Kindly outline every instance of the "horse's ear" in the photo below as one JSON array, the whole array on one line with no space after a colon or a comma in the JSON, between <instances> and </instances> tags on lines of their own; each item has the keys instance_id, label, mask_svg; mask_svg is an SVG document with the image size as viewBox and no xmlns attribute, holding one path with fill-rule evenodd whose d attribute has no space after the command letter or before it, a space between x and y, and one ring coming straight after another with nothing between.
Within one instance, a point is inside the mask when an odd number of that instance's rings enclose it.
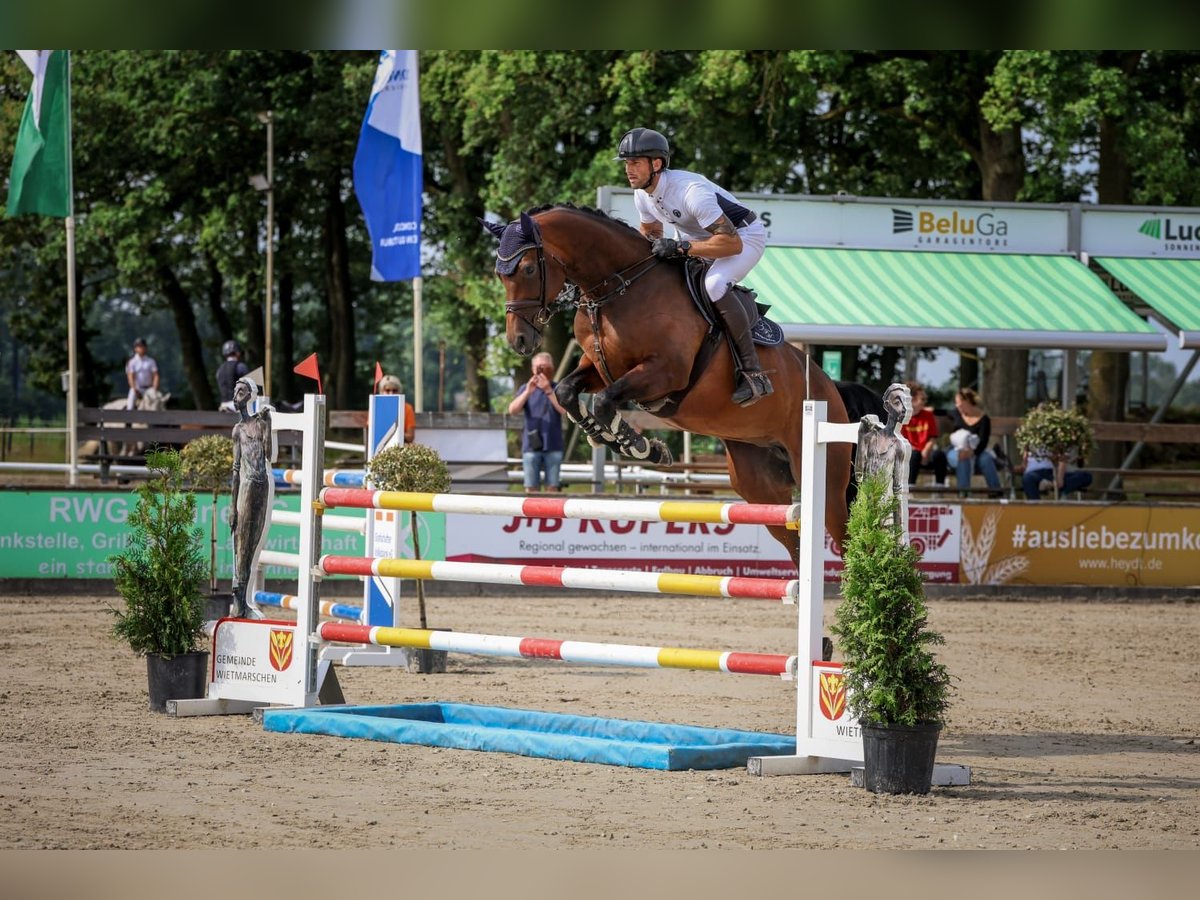
<instances>
[{"instance_id":1,"label":"horse's ear","mask_svg":"<svg viewBox=\"0 0 1200 900\"><path fill-rule=\"evenodd\" d=\"M506 225L499 224L490 222L481 217L477 217L477 221L486 229L499 241L505 231Z\"/></svg>"},{"instance_id":2,"label":"horse's ear","mask_svg":"<svg viewBox=\"0 0 1200 900\"><path fill-rule=\"evenodd\" d=\"M527 213L523 211L520 217L520 227L527 240L531 242L540 244L540 229L535 221Z\"/></svg>"}]
</instances>

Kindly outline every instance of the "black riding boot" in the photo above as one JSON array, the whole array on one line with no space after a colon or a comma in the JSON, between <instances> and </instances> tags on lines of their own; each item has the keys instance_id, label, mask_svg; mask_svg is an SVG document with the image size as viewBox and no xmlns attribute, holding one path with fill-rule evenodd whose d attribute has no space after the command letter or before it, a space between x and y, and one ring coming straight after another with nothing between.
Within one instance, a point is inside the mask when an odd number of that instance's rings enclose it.
<instances>
[{"instance_id":1,"label":"black riding boot","mask_svg":"<svg viewBox=\"0 0 1200 900\"><path fill-rule=\"evenodd\" d=\"M750 406L766 395L773 393L773 387L767 375L762 372L750 330L751 323L742 305L731 288L715 305L722 318L726 334L734 359L735 368L738 374L738 384L731 398L734 403L744 407Z\"/></svg>"}]
</instances>

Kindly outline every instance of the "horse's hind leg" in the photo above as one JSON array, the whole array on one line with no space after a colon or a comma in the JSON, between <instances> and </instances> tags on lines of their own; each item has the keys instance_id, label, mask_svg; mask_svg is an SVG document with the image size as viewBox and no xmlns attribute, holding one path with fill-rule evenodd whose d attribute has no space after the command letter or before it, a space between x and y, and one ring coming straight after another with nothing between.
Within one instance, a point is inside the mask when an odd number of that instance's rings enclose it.
<instances>
[{"instance_id":1,"label":"horse's hind leg","mask_svg":"<svg viewBox=\"0 0 1200 900\"><path fill-rule=\"evenodd\" d=\"M749 503L776 504L789 504L793 502L793 481L788 457L782 448L765 447L731 440L725 441L731 485L737 494ZM788 552L794 563L798 564L798 538L796 532L780 526L767 526L769 532Z\"/></svg>"}]
</instances>

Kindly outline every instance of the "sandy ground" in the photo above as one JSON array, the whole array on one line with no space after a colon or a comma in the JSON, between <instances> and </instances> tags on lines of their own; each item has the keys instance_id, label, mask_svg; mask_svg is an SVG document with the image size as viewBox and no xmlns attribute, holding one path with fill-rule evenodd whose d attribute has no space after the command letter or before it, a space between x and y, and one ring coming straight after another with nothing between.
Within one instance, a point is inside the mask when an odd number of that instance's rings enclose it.
<instances>
[{"instance_id":1,"label":"sandy ground","mask_svg":"<svg viewBox=\"0 0 1200 900\"><path fill-rule=\"evenodd\" d=\"M970 764L974 774L970 787L937 788L927 797L879 797L851 787L845 775L755 779L743 769L672 773L323 737L266 733L245 717L175 719L148 712L145 663L107 636L109 597L0 596L6 627L0 641L0 848L450 848L459 849L672 848L1200 848L1200 603L1112 604L930 601L932 623L948 638L942 657L959 680L958 694L939 748L939 761ZM341 669L340 679L350 702L457 701L778 732L794 729L795 699L791 685L771 678L662 670L635 670L452 656L446 675L418 676L395 670ZM642 596L619 599L580 592L570 597L431 597L430 623L455 630L720 649L795 652L791 609L760 602Z\"/></svg>"}]
</instances>

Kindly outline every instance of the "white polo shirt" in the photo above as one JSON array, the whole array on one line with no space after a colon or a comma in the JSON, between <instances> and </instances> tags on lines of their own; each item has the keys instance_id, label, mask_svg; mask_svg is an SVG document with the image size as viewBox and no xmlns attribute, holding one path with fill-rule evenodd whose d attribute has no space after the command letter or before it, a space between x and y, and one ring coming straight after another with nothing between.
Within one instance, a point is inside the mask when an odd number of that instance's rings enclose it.
<instances>
[{"instance_id":1,"label":"white polo shirt","mask_svg":"<svg viewBox=\"0 0 1200 900\"><path fill-rule=\"evenodd\" d=\"M706 229L725 214L736 227L741 227L750 210L739 203L734 196L702 175L681 170L665 169L660 174L653 193L640 189L634 192L634 201L642 223L649 224L657 221L675 227L683 238L689 240L704 240L712 235Z\"/></svg>"}]
</instances>

